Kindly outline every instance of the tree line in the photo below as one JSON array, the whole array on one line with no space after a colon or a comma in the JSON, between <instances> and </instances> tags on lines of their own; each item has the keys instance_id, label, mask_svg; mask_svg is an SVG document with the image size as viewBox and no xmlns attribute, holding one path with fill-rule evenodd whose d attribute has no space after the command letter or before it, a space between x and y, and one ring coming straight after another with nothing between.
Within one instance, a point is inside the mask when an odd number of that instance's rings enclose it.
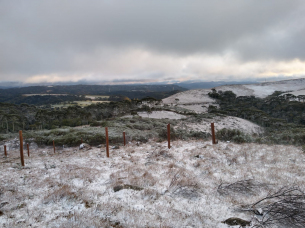
<instances>
[{"instance_id":1,"label":"tree line","mask_svg":"<svg viewBox=\"0 0 305 228\"><path fill-rule=\"evenodd\" d=\"M126 101L92 104L86 107L75 106L71 106L67 108L58 108L54 109L50 108L40 108L34 105L20 104L21 105L6 103L0 103L0 133L4 133L15 132L21 129L26 130L52 129L64 126L70 126L72 127L89 124L95 121L99 121L104 119L111 118L126 114L130 114L136 108L139 101L124 100Z\"/></svg>"},{"instance_id":2,"label":"tree line","mask_svg":"<svg viewBox=\"0 0 305 228\"><path fill-rule=\"evenodd\" d=\"M276 126L274 127L279 127L289 123L297 125L305 125L305 106L304 99L305 101L305 96L301 95L299 96L295 96L291 94L285 94L281 91L276 91L271 95L265 98L258 98L254 96L241 96L237 97L232 91L225 91L225 92L213 90L209 94L209 96L217 100L219 105L219 109L213 106L209 106L209 112L217 112L228 115L238 117L249 120L258 124L265 127Z\"/></svg>"}]
</instances>

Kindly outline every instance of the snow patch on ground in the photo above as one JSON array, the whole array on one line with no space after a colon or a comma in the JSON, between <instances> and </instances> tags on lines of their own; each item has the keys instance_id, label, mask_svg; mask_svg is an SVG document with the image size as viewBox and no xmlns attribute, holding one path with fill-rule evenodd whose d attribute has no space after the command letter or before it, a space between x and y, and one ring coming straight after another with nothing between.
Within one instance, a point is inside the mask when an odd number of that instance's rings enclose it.
<instances>
[{"instance_id":1,"label":"snow patch on ground","mask_svg":"<svg viewBox=\"0 0 305 228\"><path fill-rule=\"evenodd\" d=\"M0 157L1 184L0 189L0 210L4 213L0 217L0 227L139 227L203 227L224 228L228 226L220 222L230 217L238 217L249 221L253 218L251 214L239 212L233 209L239 206L253 203L266 196L270 190L276 190L283 186L305 186L304 172L305 168L305 155L300 149L293 146L249 144L237 144L221 142L213 146L210 141L196 140L194 141L173 141L171 150L167 148L167 142L160 143L153 141L138 146L133 142L117 150L110 150L110 158L105 157L105 148L93 148L87 151L80 150L76 147L59 149L55 155L51 147L41 148L31 151L31 157L25 157L25 168L20 167L19 150L8 150L9 158ZM232 183L246 179L252 179L260 183L268 185L270 189L258 189L255 193L243 194L232 192L227 195L220 194L217 190L220 183ZM122 184L128 184L143 187L139 192L128 188L114 193L113 187Z\"/></svg>"},{"instance_id":2,"label":"snow patch on ground","mask_svg":"<svg viewBox=\"0 0 305 228\"><path fill-rule=\"evenodd\" d=\"M303 95L305 95L305 89L301 89L303 90L299 90L295 91L282 94L282 95L287 94L292 94L296 96Z\"/></svg>"},{"instance_id":3,"label":"snow patch on ground","mask_svg":"<svg viewBox=\"0 0 305 228\"><path fill-rule=\"evenodd\" d=\"M208 94L212 90L208 89L197 89L195 90L190 90L178 93L171 96L162 100L164 104L171 105L176 105L182 108L183 108L187 109L196 113L206 113L209 105L211 105L218 106L215 99L209 97Z\"/></svg>"},{"instance_id":4,"label":"snow patch on ground","mask_svg":"<svg viewBox=\"0 0 305 228\"><path fill-rule=\"evenodd\" d=\"M303 77L302 79L286 80L282 81L259 83L261 84L239 85L227 85L215 87L216 91L230 91L234 92L238 96L254 96L264 98L276 91L292 91L291 94L298 95L305 95L305 80ZM180 107L185 108L196 113L206 113L209 105L217 106L216 101L208 96L208 93L211 92L211 89L198 89L194 90L190 90L178 93L171 96L167 98L163 99L163 103L169 105L176 105Z\"/></svg>"},{"instance_id":5,"label":"snow patch on ground","mask_svg":"<svg viewBox=\"0 0 305 228\"><path fill-rule=\"evenodd\" d=\"M215 87L215 88L218 92L218 90L226 91L230 90L236 94L238 96L254 96L262 98L264 98L276 91L293 91L289 93L291 93L295 91L304 90L305 88L305 78L300 79L287 80L272 82L268 82L256 84L244 85L231 85Z\"/></svg>"},{"instance_id":6,"label":"snow patch on ground","mask_svg":"<svg viewBox=\"0 0 305 228\"><path fill-rule=\"evenodd\" d=\"M215 117L212 119L205 119L200 122L196 123L189 123L185 126L184 123L180 123L177 127L184 128L184 127L188 130L207 132L211 132L211 123L214 122L215 129L216 131L224 128L229 129L236 129L251 135L255 133L255 134L259 134L263 133L263 129L258 125L251 122L247 120L236 117L228 116L226 117Z\"/></svg>"},{"instance_id":7,"label":"snow patch on ground","mask_svg":"<svg viewBox=\"0 0 305 228\"><path fill-rule=\"evenodd\" d=\"M187 117L185 116L180 114L174 113L176 112L164 111L151 111L153 112L149 114L146 112L138 112L138 115L142 117L144 117L156 119L182 119Z\"/></svg>"},{"instance_id":8,"label":"snow patch on ground","mask_svg":"<svg viewBox=\"0 0 305 228\"><path fill-rule=\"evenodd\" d=\"M211 103L215 102L215 100L209 97L208 94L208 93L212 91L209 89L198 89L194 90L190 90L178 93L171 96L162 100L164 104L192 104Z\"/></svg>"},{"instance_id":9,"label":"snow patch on ground","mask_svg":"<svg viewBox=\"0 0 305 228\"><path fill-rule=\"evenodd\" d=\"M178 105L178 107L184 108L194 112L197 113L207 113L208 111L208 105L206 104L192 104L188 105L184 104L185 105ZM214 105L217 106L218 108L218 105Z\"/></svg>"}]
</instances>

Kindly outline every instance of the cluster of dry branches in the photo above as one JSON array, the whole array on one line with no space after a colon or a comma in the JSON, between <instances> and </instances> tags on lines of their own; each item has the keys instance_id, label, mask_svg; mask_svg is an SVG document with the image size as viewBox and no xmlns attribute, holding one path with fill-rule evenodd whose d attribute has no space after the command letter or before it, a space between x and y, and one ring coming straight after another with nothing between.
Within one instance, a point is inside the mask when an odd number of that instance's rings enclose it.
<instances>
[{"instance_id":1,"label":"cluster of dry branches","mask_svg":"<svg viewBox=\"0 0 305 228\"><path fill-rule=\"evenodd\" d=\"M251 211L258 215L255 219L253 227L260 228L271 227L279 225L289 227L305 227L305 195L303 191L298 187L284 187L274 193L270 193L264 198L258 201L251 205L246 206L249 208L243 208L242 210Z\"/></svg>"},{"instance_id":2,"label":"cluster of dry branches","mask_svg":"<svg viewBox=\"0 0 305 228\"><path fill-rule=\"evenodd\" d=\"M185 198L191 199L198 198L199 196L199 185L195 180L195 179L192 175L185 171L186 170L181 169L174 175L171 181L169 188L174 195L179 195Z\"/></svg>"},{"instance_id":3,"label":"cluster of dry branches","mask_svg":"<svg viewBox=\"0 0 305 228\"><path fill-rule=\"evenodd\" d=\"M228 195L232 193L248 194L255 195L263 188L267 188L268 186L265 184L255 182L253 179L246 179L248 180L243 180L232 183L227 184L223 183L220 184L217 189L217 192L222 195Z\"/></svg>"}]
</instances>

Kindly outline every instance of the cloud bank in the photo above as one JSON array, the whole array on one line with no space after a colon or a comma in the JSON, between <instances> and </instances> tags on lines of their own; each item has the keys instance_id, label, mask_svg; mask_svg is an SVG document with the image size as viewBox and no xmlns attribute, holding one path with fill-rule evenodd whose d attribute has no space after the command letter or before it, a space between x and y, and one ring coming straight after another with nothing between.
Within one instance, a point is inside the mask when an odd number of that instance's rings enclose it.
<instances>
[{"instance_id":1,"label":"cloud bank","mask_svg":"<svg viewBox=\"0 0 305 228\"><path fill-rule=\"evenodd\" d=\"M76 0L72 1L64 0L41 1L41 0L17 1L1 0L0 5L0 81L22 81L27 83L56 82L90 80L105 82L126 81L163 81L174 80L178 81L199 79L206 80L236 80L246 78L285 76L297 77L305 75L305 22L305 2L301 0L275 0L265 1L249 0L215 1L199 0L171 0L165 1L127 0L123 1L113 0Z\"/></svg>"}]
</instances>

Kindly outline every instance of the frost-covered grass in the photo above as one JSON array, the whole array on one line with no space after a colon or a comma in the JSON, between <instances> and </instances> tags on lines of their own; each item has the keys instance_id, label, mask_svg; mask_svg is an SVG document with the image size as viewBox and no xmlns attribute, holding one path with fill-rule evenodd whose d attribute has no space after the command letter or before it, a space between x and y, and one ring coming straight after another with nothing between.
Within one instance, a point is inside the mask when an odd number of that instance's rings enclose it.
<instances>
[{"instance_id":1,"label":"frost-covered grass","mask_svg":"<svg viewBox=\"0 0 305 228\"><path fill-rule=\"evenodd\" d=\"M299 148L292 146L249 144L236 144L220 142L216 145L211 145L210 141L173 141L171 149L167 149L167 142L158 143L152 140L144 144L132 142L128 146L110 150L110 158L105 157L105 148L93 148L89 150L80 150L76 147L70 148L56 148L58 153L54 154L52 148L47 147L34 150L29 158L25 156L25 168L20 167L19 151L8 151L9 158L0 157L0 212L0 227L6 227L228 227L221 222L230 217L238 217L250 221L253 215L233 210L238 206L250 204L266 196L269 191L274 191L284 186L305 186L304 172L305 168L305 155ZM225 194L218 190L221 183L223 187L230 183L249 179L258 184L250 191L237 192L232 188ZM140 187L144 190L123 189L114 193L113 187L126 184Z\"/></svg>"},{"instance_id":2,"label":"frost-covered grass","mask_svg":"<svg viewBox=\"0 0 305 228\"><path fill-rule=\"evenodd\" d=\"M180 114L174 113L176 112L164 111L152 111L151 113L143 112L138 112L138 115L142 117L144 117L156 119L166 119L164 118L171 119L182 119L187 117L185 116Z\"/></svg>"}]
</instances>

